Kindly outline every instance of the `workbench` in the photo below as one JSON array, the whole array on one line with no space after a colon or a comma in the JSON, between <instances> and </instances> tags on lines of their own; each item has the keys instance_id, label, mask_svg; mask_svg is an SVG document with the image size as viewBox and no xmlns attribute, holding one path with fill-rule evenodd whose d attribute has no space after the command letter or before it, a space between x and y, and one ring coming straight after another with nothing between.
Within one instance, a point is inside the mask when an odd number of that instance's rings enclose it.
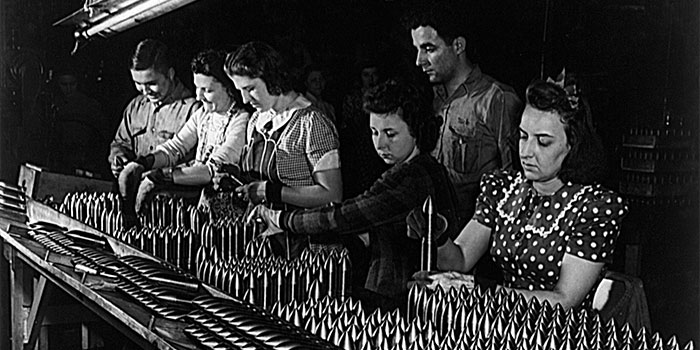
<instances>
[{"instance_id":1,"label":"workbench","mask_svg":"<svg viewBox=\"0 0 700 350\"><path fill-rule=\"evenodd\" d=\"M5 216L0 216L0 236L3 242L3 256L9 264L11 343L13 350L34 349L42 333L42 324L50 310L48 302L52 294L59 290L64 292L140 347L146 349L184 349L197 347L180 331L187 325L180 322L157 317L146 308L116 292L107 279L75 271L68 257L53 253L27 235L29 228L26 223L14 220ZM27 199L27 215L32 223L39 221L50 222L71 229L77 229L103 236L117 256L130 255L156 259L138 250L117 241L84 224L70 218L41 203ZM215 290L211 290L212 294L221 297L226 297ZM83 339L83 348L87 348L89 344ZM46 344L41 344L39 348L46 348Z\"/></svg>"}]
</instances>

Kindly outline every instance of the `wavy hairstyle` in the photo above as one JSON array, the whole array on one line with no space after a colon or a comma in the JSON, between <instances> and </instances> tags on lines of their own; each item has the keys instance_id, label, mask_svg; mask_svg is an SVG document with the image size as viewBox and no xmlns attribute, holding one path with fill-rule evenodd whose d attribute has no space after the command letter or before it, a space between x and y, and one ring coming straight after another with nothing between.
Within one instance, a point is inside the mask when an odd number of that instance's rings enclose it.
<instances>
[{"instance_id":1,"label":"wavy hairstyle","mask_svg":"<svg viewBox=\"0 0 700 350\"><path fill-rule=\"evenodd\" d=\"M564 160L558 175L562 181L583 184L590 184L601 181L606 170L603 144L593 125L591 112L588 104L576 88L572 89L568 88L576 85L575 79L566 77L570 80L562 83L563 87L556 83L550 81L536 80L529 85L526 91L527 104L532 107L541 111L557 113L564 126L567 142L571 148ZM573 99L577 103L572 103Z\"/></svg>"},{"instance_id":2,"label":"wavy hairstyle","mask_svg":"<svg viewBox=\"0 0 700 350\"><path fill-rule=\"evenodd\" d=\"M459 2L455 1L441 0L431 0L429 1L414 1L408 12L403 15L401 21L405 29L410 31L422 26L426 27L429 26L437 31L438 36L444 40L446 44L450 45L455 38L462 37L467 38L467 31L465 25L465 16L460 9Z\"/></svg>"},{"instance_id":3,"label":"wavy hairstyle","mask_svg":"<svg viewBox=\"0 0 700 350\"><path fill-rule=\"evenodd\" d=\"M168 47L161 41L153 39L145 39L139 42L130 60L130 69L138 71L141 70L153 69L167 76L169 69L173 67L168 51Z\"/></svg>"},{"instance_id":4,"label":"wavy hairstyle","mask_svg":"<svg viewBox=\"0 0 700 350\"><path fill-rule=\"evenodd\" d=\"M429 153L436 147L441 119L434 116L432 109L432 95L431 90L423 89L417 86L389 79L366 92L363 98L363 108L365 112L382 114L389 113L396 113L407 123L410 134L416 138L416 143L420 151L424 153Z\"/></svg>"},{"instance_id":5,"label":"wavy hairstyle","mask_svg":"<svg viewBox=\"0 0 700 350\"><path fill-rule=\"evenodd\" d=\"M224 86L230 96L234 97L235 103L239 105L243 102L240 94L235 87L232 81L224 71L224 62L227 54L223 51L209 49L200 52L195 56L191 62L190 67L193 74L200 74L212 77Z\"/></svg>"},{"instance_id":6,"label":"wavy hairstyle","mask_svg":"<svg viewBox=\"0 0 700 350\"><path fill-rule=\"evenodd\" d=\"M253 41L243 45L227 56L224 67L226 74L230 77L235 75L242 76L246 76L252 79L259 78L265 82L268 92L273 95L281 95L293 90L293 81L286 65L282 57L274 48L263 42Z\"/></svg>"}]
</instances>

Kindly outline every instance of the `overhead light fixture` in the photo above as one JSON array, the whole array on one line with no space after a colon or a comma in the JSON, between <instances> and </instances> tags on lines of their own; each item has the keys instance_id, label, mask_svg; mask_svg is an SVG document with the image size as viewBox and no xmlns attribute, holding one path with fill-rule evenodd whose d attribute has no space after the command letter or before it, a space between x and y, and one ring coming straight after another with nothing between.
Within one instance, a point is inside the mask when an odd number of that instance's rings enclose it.
<instances>
[{"instance_id":1,"label":"overhead light fixture","mask_svg":"<svg viewBox=\"0 0 700 350\"><path fill-rule=\"evenodd\" d=\"M53 25L74 26L76 42L73 53L86 42L96 36L109 37L184 6L198 0L86 0L84 6L72 14L58 21Z\"/></svg>"}]
</instances>

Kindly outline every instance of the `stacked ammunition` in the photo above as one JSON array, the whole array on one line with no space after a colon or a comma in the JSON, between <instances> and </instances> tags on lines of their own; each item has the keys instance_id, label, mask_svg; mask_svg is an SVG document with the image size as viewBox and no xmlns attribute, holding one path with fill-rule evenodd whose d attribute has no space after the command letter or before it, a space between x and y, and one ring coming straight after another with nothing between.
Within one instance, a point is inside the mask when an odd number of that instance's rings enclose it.
<instances>
[{"instance_id":1,"label":"stacked ammunition","mask_svg":"<svg viewBox=\"0 0 700 350\"><path fill-rule=\"evenodd\" d=\"M19 188L0 181L0 215L17 221L23 222L27 222L26 209L26 198L24 192Z\"/></svg>"},{"instance_id":2,"label":"stacked ammunition","mask_svg":"<svg viewBox=\"0 0 700 350\"><path fill-rule=\"evenodd\" d=\"M350 350L359 349L438 349L438 346L444 343L436 332L435 327L431 321L425 322L415 318L410 320L401 316L398 310L387 312L378 309L367 315L360 303L349 298L342 301L336 298L326 297L318 300L308 299L303 302L293 301L287 304L278 303L274 305L271 312L301 328L344 349Z\"/></svg>"},{"instance_id":3,"label":"stacked ammunition","mask_svg":"<svg viewBox=\"0 0 700 350\"><path fill-rule=\"evenodd\" d=\"M98 193L76 192L67 194L59 207L59 211L75 219L85 223L105 233L112 234L121 229L122 225L121 203L117 194L111 193ZM176 200L170 197L156 196L145 211L139 218L141 222L145 226L188 228L198 231L208 219L207 215L193 206L187 205L180 199Z\"/></svg>"},{"instance_id":4,"label":"stacked ammunition","mask_svg":"<svg viewBox=\"0 0 700 350\"><path fill-rule=\"evenodd\" d=\"M248 256L261 256L260 247L250 244L260 231L257 223L244 224L240 218L233 220L227 218L212 222L203 222L192 229L179 226L154 226L146 225L141 228L119 229L113 233L113 237L161 259L167 261L180 268L189 272L195 272L197 265L196 254L203 250L211 252L218 259L229 260L244 256L247 248L249 251Z\"/></svg>"},{"instance_id":5,"label":"stacked ammunition","mask_svg":"<svg viewBox=\"0 0 700 350\"><path fill-rule=\"evenodd\" d=\"M681 350L676 338L672 337L664 341L658 333L651 334L645 327L635 331L627 324L619 326L612 320L604 323L596 312L564 310L560 305L555 306L532 299L528 301L520 294L502 289L496 292L477 287L470 291L465 287L444 292L439 286L435 291L423 288L415 287L410 290L406 314L402 316L396 311L389 313L376 312L366 317L361 306L348 300L342 302L336 299L308 300L302 303L292 302L286 305L273 305L273 313L345 349L543 349L624 349L647 350ZM683 349L694 349L694 344L690 341Z\"/></svg>"},{"instance_id":6,"label":"stacked ammunition","mask_svg":"<svg viewBox=\"0 0 700 350\"><path fill-rule=\"evenodd\" d=\"M121 225L120 204L117 195L110 193L97 193L80 192L76 193L68 193L64 198L58 210L73 218L93 227L103 232L109 233L113 232Z\"/></svg>"},{"instance_id":7,"label":"stacked ammunition","mask_svg":"<svg viewBox=\"0 0 700 350\"><path fill-rule=\"evenodd\" d=\"M155 314L168 319L179 319L192 310L192 299L204 294L199 281L182 271L160 262L136 256L126 256L118 258L110 253L99 250L87 248L80 251L80 264L86 266L85 272L97 271L101 275L115 279L117 290L130 297Z\"/></svg>"},{"instance_id":8,"label":"stacked ammunition","mask_svg":"<svg viewBox=\"0 0 700 350\"><path fill-rule=\"evenodd\" d=\"M110 231L115 238L170 263L187 272L195 273L203 281L233 296L270 309L272 301L287 301L328 296L343 298L348 294L350 274L350 261L347 252L333 250L316 253L305 251L299 258L290 261L273 256L270 241L259 236L261 226L258 222L244 223L242 218L224 218L211 222L199 211L166 197L157 197L150 206L149 211L142 219L146 224L141 228L124 229L120 228ZM104 208L110 208L109 218L119 217L117 197L109 194L96 196L79 194L63 204L70 214L87 222L102 222L102 220L89 220Z\"/></svg>"},{"instance_id":9,"label":"stacked ammunition","mask_svg":"<svg viewBox=\"0 0 700 350\"><path fill-rule=\"evenodd\" d=\"M68 257L76 272L78 273L96 275L109 278L117 278L107 266L109 266L109 260L102 259L97 262L92 257L96 255L102 256L108 255L116 259L111 252L111 248L101 236L78 230L67 230L66 228L47 222L35 222L28 225L32 228L27 232L28 237L42 245L46 250L45 259L49 259L52 253L56 255Z\"/></svg>"},{"instance_id":10,"label":"stacked ammunition","mask_svg":"<svg viewBox=\"0 0 700 350\"><path fill-rule=\"evenodd\" d=\"M118 278L114 271L119 265L118 259L112 254L99 249L89 248L84 248L77 251L75 256L72 261L75 267L76 271L93 275L96 275L108 278L114 279Z\"/></svg>"},{"instance_id":11,"label":"stacked ammunition","mask_svg":"<svg viewBox=\"0 0 700 350\"><path fill-rule=\"evenodd\" d=\"M146 225L165 227L171 226L174 227L184 227L189 228L197 232L202 229L202 225L208 221L208 215L194 206L186 205L182 199L175 199L165 196L156 196L149 204L140 217L140 222Z\"/></svg>"},{"instance_id":12,"label":"stacked ammunition","mask_svg":"<svg viewBox=\"0 0 700 350\"><path fill-rule=\"evenodd\" d=\"M259 245L265 243L261 239L251 244L259 234L261 226L254 222L244 223L242 218L223 218L213 222L204 222L201 226L201 230L198 235L201 237L201 247L223 260L233 260L241 258L245 256L261 256L263 247Z\"/></svg>"},{"instance_id":13,"label":"stacked ammunition","mask_svg":"<svg viewBox=\"0 0 700 350\"><path fill-rule=\"evenodd\" d=\"M536 298L528 300L519 293L502 289L495 292L477 287L470 291L465 287L459 289L453 288L446 292L439 287L433 291L423 288L413 287L408 294L407 317L435 323L437 332L443 340L443 348L551 349L643 349L656 350L679 349L675 336L664 342L658 333L652 334L644 327L635 332L627 323L618 326L613 319L603 322L597 313L584 310L576 311L570 309L565 311L558 303L554 306L545 301L540 303ZM691 341L684 349L691 349L695 346Z\"/></svg>"},{"instance_id":14,"label":"stacked ammunition","mask_svg":"<svg viewBox=\"0 0 700 350\"><path fill-rule=\"evenodd\" d=\"M162 196L155 197L145 214L141 215L142 228L133 227L129 229L124 229L121 224L121 216L120 201L117 194L109 193L89 193L82 192L66 194L59 210L68 215L141 250L168 262L186 271L195 272L195 254L200 244L201 232L209 230L206 215L192 206L185 205L182 201Z\"/></svg>"},{"instance_id":15,"label":"stacked ammunition","mask_svg":"<svg viewBox=\"0 0 700 350\"><path fill-rule=\"evenodd\" d=\"M291 260L272 255L268 239L254 239L248 244L243 258L222 259L216 250L212 250L203 245L197 256L197 277L204 282L216 287L232 296L267 309L272 307L273 302L290 302L294 300L320 299L327 296L344 299L347 295L351 270L349 257L347 251L332 250L316 252L305 250L298 258Z\"/></svg>"},{"instance_id":16,"label":"stacked ammunition","mask_svg":"<svg viewBox=\"0 0 700 350\"><path fill-rule=\"evenodd\" d=\"M76 259L81 259L81 252L87 249L98 249L107 251L111 251L111 247L106 242L103 237L91 233L78 230L67 230L66 228L47 222L35 222L29 224L31 229L27 231L27 235L33 240L41 244L48 252L73 257Z\"/></svg>"},{"instance_id":17,"label":"stacked ammunition","mask_svg":"<svg viewBox=\"0 0 700 350\"><path fill-rule=\"evenodd\" d=\"M288 260L273 256L270 241L260 236L261 223L244 223L242 218L224 218L211 222L200 211L166 197L155 197L146 215L142 216L143 227L126 229L108 225L110 234L119 240L170 263L187 272L194 273L203 281L235 297L269 309L274 301L302 300L327 296L346 298L350 285L350 261L347 251L332 250L315 253L304 251L298 259ZM117 196L109 194L95 195L75 194L65 201L63 206L68 214L89 223L112 222L120 216ZM108 210L107 219L94 219L98 213L104 214L104 210Z\"/></svg>"},{"instance_id":18,"label":"stacked ammunition","mask_svg":"<svg viewBox=\"0 0 700 350\"><path fill-rule=\"evenodd\" d=\"M192 310L192 300L204 293L200 287L200 282L191 276L169 266L149 259L133 256L119 257L120 264L114 267L114 272L120 277L117 286L118 290L133 298L144 306L162 317L172 319L180 319Z\"/></svg>"},{"instance_id":19,"label":"stacked ammunition","mask_svg":"<svg viewBox=\"0 0 700 350\"><path fill-rule=\"evenodd\" d=\"M189 272L195 272L195 257L196 251L199 245L199 237L192 230L183 228L157 227L146 226L141 228L132 227L131 229L119 229L112 235L117 239L172 264L177 267Z\"/></svg>"},{"instance_id":20,"label":"stacked ammunition","mask_svg":"<svg viewBox=\"0 0 700 350\"><path fill-rule=\"evenodd\" d=\"M196 309L188 314L187 318L191 321L184 332L203 348L212 349L302 349L335 349L333 345L280 319L261 308L240 301L223 299L205 296L197 298L193 301Z\"/></svg>"},{"instance_id":21,"label":"stacked ammunition","mask_svg":"<svg viewBox=\"0 0 700 350\"><path fill-rule=\"evenodd\" d=\"M29 236L33 240L39 243L49 252L69 256L71 257L76 255L70 247L74 243L64 235L65 228L42 222L43 223L38 223L30 224L31 230L27 231Z\"/></svg>"},{"instance_id":22,"label":"stacked ammunition","mask_svg":"<svg viewBox=\"0 0 700 350\"><path fill-rule=\"evenodd\" d=\"M210 222L204 213L167 198L156 199L142 219L147 222L142 229L123 230L118 227L119 208L115 197L78 195L63 205L70 215L87 221L109 226L113 235L123 241L172 263L180 268L169 270L158 263L130 257L118 259L99 257L96 249L71 250L77 261L91 271L110 271L119 278L119 289L161 316L190 321L186 333L204 348L220 349L329 348L319 338L345 349L558 349L584 350L593 349L681 350L674 336L665 340L657 333L652 334L646 329L633 330L628 324L618 325L612 320L604 322L596 312L569 310L501 289L496 292L479 288L429 289L414 287L409 291L407 307L404 314L376 310L368 315L362 306L348 297L350 262L346 251L303 252L298 259L288 260L273 255L269 240L259 235L260 227L257 223L244 224L240 218ZM185 275L185 271L195 274L198 279L215 287L237 299L233 301L198 295L198 280ZM47 230L34 229L37 239L56 249L69 244ZM269 314L265 310L291 323L287 325ZM691 341L681 349L695 349Z\"/></svg>"},{"instance_id":23,"label":"stacked ammunition","mask_svg":"<svg viewBox=\"0 0 700 350\"><path fill-rule=\"evenodd\" d=\"M203 294L199 281L182 270L172 267L168 264L145 258L133 256L116 257L103 237L79 230L69 230L51 223L41 222L31 223L28 236L46 248L48 258L50 253L68 257L78 274L99 276L115 280L118 290L131 297L156 314L162 317L174 319L179 319L191 310L191 300Z\"/></svg>"}]
</instances>

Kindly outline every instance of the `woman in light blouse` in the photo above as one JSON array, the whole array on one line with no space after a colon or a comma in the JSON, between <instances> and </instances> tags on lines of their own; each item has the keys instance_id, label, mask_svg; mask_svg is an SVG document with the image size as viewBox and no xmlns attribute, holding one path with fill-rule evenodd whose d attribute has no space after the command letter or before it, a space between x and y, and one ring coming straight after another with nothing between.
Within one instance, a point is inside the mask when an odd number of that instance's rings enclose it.
<instances>
[{"instance_id":1,"label":"woman in light blouse","mask_svg":"<svg viewBox=\"0 0 700 350\"><path fill-rule=\"evenodd\" d=\"M244 109L237 90L223 70L225 53L220 51L206 50L198 54L191 63L197 100L203 104L173 138L158 146L153 152L130 163L125 168L125 173L132 176L139 175L145 171L150 171L140 184L136 204L137 210L148 194L155 189L164 187L169 184L202 186L211 184L213 176L221 164L238 164L245 141L245 133L250 113ZM235 196L229 193L212 191L210 187L205 187L200 200L200 207L209 211L213 218L229 215L234 209ZM190 159L194 152L194 162L187 166L179 166Z\"/></svg>"}]
</instances>

